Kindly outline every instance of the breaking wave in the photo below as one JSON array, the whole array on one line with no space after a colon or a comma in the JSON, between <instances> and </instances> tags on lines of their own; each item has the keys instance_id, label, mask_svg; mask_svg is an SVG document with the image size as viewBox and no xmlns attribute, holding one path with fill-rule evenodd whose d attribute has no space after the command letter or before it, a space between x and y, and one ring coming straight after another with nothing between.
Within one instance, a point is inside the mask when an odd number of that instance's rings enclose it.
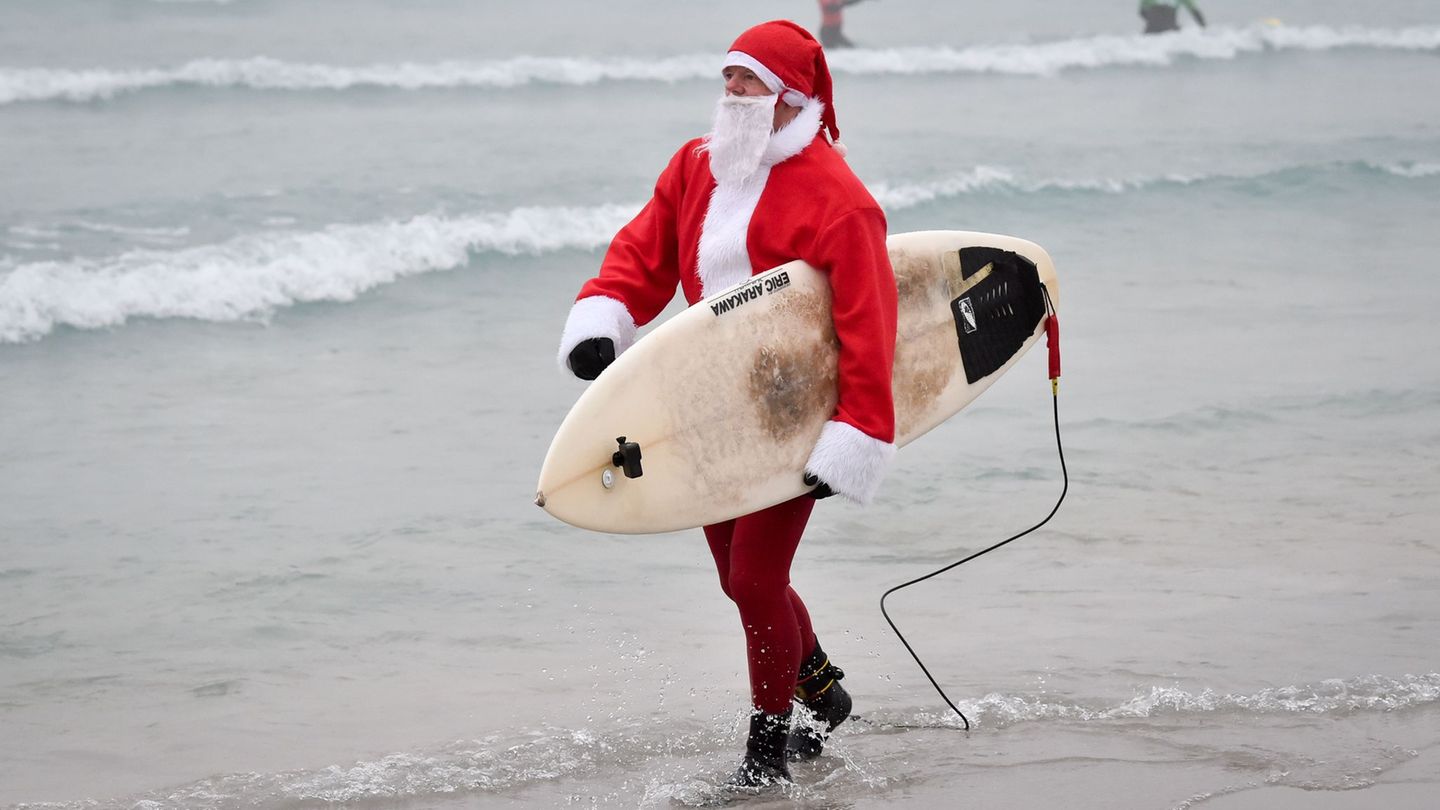
<instances>
[{"instance_id":1,"label":"breaking wave","mask_svg":"<svg viewBox=\"0 0 1440 810\"><path fill-rule=\"evenodd\" d=\"M617 230L642 207L639 201L580 207L521 207L505 212L448 216L430 213L409 219L333 225L314 231L272 230L247 234L216 244L167 249L163 245L186 236L186 227L125 227L86 222L83 230L116 233L142 245L111 256L23 262L0 257L0 344L39 340L59 326L93 330L118 326L133 318L187 318L220 322L263 319L278 309L306 302L347 302L372 289L409 276L463 267L476 254L537 255L562 250L597 250L607 245ZM1230 182L1261 186L1274 178L1315 177L1347 173L1412 180L1440 177L1440 164L1348 162L1296 166L1252 174L1172 175L1125 178L1030 178L1004 167L982 166L923 183L871 183L871 191L883 207L892 212L973 194L1112 194ZM22 224L10 227L0 247L22 248L34 238L60 236L54 227Z\"/></svg>"},{"instance_id":2,"label":"breaking wave","mask_svg":"<svg viewBox=\"0 0 1440 810\"><path fill-rule=\"evenodd\" d=\"M530 56L484 61L454 60L424 63L411 62L350 66L285 61L261 56L245 59L197 59L177 66L133 69L96 68L81 70L12 67L0 69L0 105L44 101L90 102L143 91L182 87L235 88L290 91L341 91L358 88L409 90L456 88L511 88L534 84L577 86L619 81L675 83L716 77L718 61L713 53L668 56L575 58ZM1189 29L1168 36L1102 35L1038 43L849 50L832 55L830 63L835 73L860 75L979 74L1050 76L1068 71L1120 67L1165 67L1186 59L1225 60L1272 52L1358 49L1398 51L1440 51L1440 26L1392 29L1352 27L1298 27L1258 25L1244 28Z\"/></svg>"},{"instance_id":3,"label":"breaking wave","mask_svg":"<svg viewBox=\"0 0 1440 810\"><path fill-rule=\"evenodd\" d=\"M1315 177L1348 173L1370 176L1387 176L1406 179L1425 179L1440 176L1440 164L1408 161L1383 163L1363 161L1338 162L1284 167L1251 173L1223 172L1194 175L1172 174L1110 178L1029 178L1006 167L980 166L935 180L917 183L896 183L878 182L868 185L872 194L886 209L901 210L952 197L983 192L1041 193L1052 192L1086 192L1108 194L1120 194L1162 187L1184 187L1211 183L1237 181L1262 183L1283 176Z\"/></svg>"},{"instance_id":4,"label":"breaking wave","mask_svg":"<svg viewBox=\"0 0 1440 810\"><path fill-rule=\"evenodd\" d=\"M573 248L592 249L605 243L640 206L604 205L587 208L518 208L505 213L450 217L423 214L406 221L335 225L313 232L267 232L242 236L223 243L173 250L137 249L107 258L36 262L18 265L0 280L0 343L24 342L42 337L61 324L83 329L114 327L133 317L188 318L219 322L262 318L278 308L304 302L354 300L360 293L411 275L463 266L473 253L533 254Z\"/></svg>"}]
</instances>

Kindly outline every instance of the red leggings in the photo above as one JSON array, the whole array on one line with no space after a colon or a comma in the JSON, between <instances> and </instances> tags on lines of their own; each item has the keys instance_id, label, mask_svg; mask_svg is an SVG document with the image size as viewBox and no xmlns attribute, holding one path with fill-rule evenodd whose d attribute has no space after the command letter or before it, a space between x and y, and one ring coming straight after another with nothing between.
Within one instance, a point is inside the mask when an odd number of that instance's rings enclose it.
<instances>
[{"instance_id":1,"label":"red leggings","mask_svg":"<svg viewBox=\"0 0 1440 810\"><path fill-rule=\"evenodd\" d=\"M816 641L807 609L789 583L789 568L816 500L807 495L727 522L703 527L716 564L723 592L737 605L745 634L753 707L770 714L783 713L790 705L801 661L814 648Z\"/></svg>"}]
</instances>

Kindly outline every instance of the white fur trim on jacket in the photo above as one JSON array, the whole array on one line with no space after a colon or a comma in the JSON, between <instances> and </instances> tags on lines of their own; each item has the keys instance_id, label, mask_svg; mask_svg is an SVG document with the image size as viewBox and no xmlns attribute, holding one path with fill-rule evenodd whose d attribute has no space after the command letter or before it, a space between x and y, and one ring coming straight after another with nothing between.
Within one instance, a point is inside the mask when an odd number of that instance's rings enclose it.
<instances>
[{"instance_id":1,"label":"white fur trim on jacket","mask_svg":"<svg viewBox=\"0 0 1440 810\"><path fill-rule=\"evenodd\" d=\"M805 467L806 472L817 477L835 492L863 505L870 502L878 490L887 468L897 449L895 445L869 436L848 423L832 420L826 423Z\"/></svg>"},{"instance_id":2,"label":"white fur trim on jacket","mask_svg":"<svg viewBox=\"0 0 1440 810\"><path fill-rule=\"evenodd\" d=\"M702 295L707 296L748 279L754 272L750 262L747 246L749 224L772 167L763 164L758 170L737 183L718 182L712 193L703 223L697 253L697 274L701 282Z\"/></svg>"},{"instance_id":3,"label":"white fur trim on jacket","mask_svg":"<svg viewBox=\"0 0 1440 810\"><path fill-rule=\"evenodd\" d=\"M563 331L557 359L562 371L570 373L569 354L579 343L592 338L609 338L614 342L616 358L635 342L637 327L631 314L622 302L614 298L596 295L580 299L572 306Z\"/></svg>"},{"instance_id":4,"label":"white fur trim on jacket","mask_svg":"<svg viewBox=\"0 0 1440 810\"><path fill-rule=\"evenodd\" d=\"M818 99L810 99L791 122L770 136L758 170L739 182L717 182L703 221L697 255L697 270L703 295L709 295L739 283L753 275L747 247L749 224L773 166L803 151L813 140L818 131L824 106Z\"/></svg>"},{"instance_id":5,"label":"white fur trim on jacket","mask_svg":"<svg viewBox=\"0 0 1440 810\"><path fill-rule=\"evenodd\" d=\"M817 98L809 98L803 105L792 120L778 131L772 134L761 162L761 166L772 166L798 154L811 144L819 130L825 104Z\"/></svg>"}]
</instances>

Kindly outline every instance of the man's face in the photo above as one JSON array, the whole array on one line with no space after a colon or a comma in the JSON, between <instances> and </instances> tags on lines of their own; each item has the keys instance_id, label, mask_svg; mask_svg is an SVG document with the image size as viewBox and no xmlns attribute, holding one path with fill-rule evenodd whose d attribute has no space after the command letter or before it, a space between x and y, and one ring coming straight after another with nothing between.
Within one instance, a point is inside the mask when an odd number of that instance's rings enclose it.
<instances>
[{"instance_id":1,"label":"man's face","mask_svg":"<svg viewBox=\"0 0 1440 810\"><path fill-rule=\"evenodd\" d=\"M741 66L728 66L723 69L722 73L725 83L725 91L727 95L744 96L758 96L773 95L763 82L753 71Z\"/></svg>"}]
</instances>

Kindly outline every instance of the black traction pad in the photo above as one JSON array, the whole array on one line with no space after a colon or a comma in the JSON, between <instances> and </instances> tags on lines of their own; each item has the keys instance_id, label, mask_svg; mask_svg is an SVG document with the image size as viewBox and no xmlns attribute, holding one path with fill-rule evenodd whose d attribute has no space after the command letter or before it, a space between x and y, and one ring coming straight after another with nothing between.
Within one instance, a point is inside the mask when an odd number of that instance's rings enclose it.
<instances>
[{"instance_id":1,"label":"black traction pad","mask_svg":"<svg viewBox=\"0 0 1440 810\"><path fill-rule=\"evenodd\" d=\"M990 273L951 302L951 307L957 330L960 351L968 382L972 384L996 371L1018 352L1046 315L1044 296L1036 265L1020 254L990 247L972 247L959 250L962 278L970 279L991 265Z\"/></svg>"}]
</instances>

